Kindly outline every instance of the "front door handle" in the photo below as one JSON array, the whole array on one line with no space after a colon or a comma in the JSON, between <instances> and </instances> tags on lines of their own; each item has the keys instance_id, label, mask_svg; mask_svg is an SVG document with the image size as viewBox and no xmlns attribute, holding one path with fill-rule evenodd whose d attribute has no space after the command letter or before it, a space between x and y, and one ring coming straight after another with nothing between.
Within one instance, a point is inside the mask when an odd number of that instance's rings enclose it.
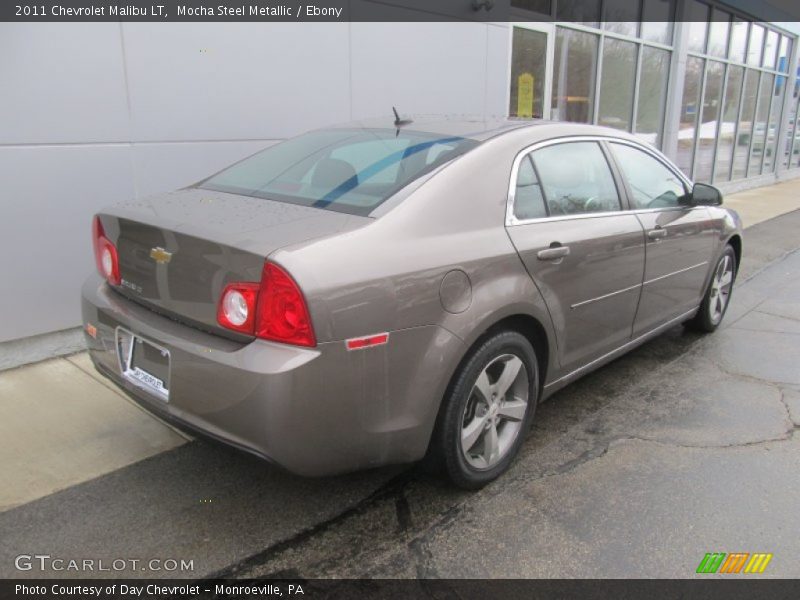
<instances>
[{"instance_id":1,"label":"front door handle","mask_svg":"<svg viewBox=\"0 0 800 600\"><path fill-rule=\"evenodd\" d=\"M666 237L668 233L666 229L659 227L648 231L647 234L648 238L653 239L660 239Z\"/></svg>"},{"instance_id":2,"label":"front door handle","mask_svg":"<svg viewBox=\"0 0 800 600\"><path fill-rule=\"evenodd\" d=\"M558 242L554 242L549 248L541 250L537 252L537 258L540 260L557 260L567 256L570 254L570 250L569 246L561 246Z\"/></svg>"}]
</instances>

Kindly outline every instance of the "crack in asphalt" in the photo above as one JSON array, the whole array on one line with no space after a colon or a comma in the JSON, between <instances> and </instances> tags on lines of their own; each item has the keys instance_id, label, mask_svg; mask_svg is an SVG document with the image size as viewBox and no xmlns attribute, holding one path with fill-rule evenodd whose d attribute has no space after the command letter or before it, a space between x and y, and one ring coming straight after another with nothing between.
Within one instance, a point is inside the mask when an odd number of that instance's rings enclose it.
<instances>
[{"instance_id":1,"label":"crack in asphalt","mask_svg":"<svg viewBox=\"0 0 800 600\"><path fill-rule=\"evenodd\" d=\"M796 322L800 322L800 318L790 316L783 314L779 314L763 310L755 310L751 312L756 312L778 318L790 320ZM787 333L791 334L796 332L790 332L778 331L769 333Z\"/></svg>"},{"instance_id":2,"label":"crack in asphalt","mask_svg":"<svg viewBox=\"0 0 800 600\"><path fill-rule=\"evenodd\" d=\"M756 333L766 333L780 335L790 335L795 336L800 335L800 332L775 331L773 330L756 329L747 327L735 326L737 327L732 327L738 331L746 331ZM766 314L765 312L760 314Z\"/></svg>"},{"instance_id":3,"label":"crack in asphalt","mask_svg":"<svg viewBox=\"0 0 800 600\"><path fill-rule=\"evenodd\" d=\"M794 421L791 410L786 400L784 387L791 384L783 382L776 382L763 378L748 374L740 373L729 369L718 361L709 359L719 370L730 377L737 378L771 387L775 389L779 395L778 400L784 409L787 421L790 426L786 431L789 440L793 436L794 432L798 429L798 425ZM778 442L783 440L774 440ZM764 440L766 442L771 440Z\"/></svg>"},{"instance_id":4,"label":"crack in asphalt","mask_svg":"<svg viewBox=\"0 0 800 600\"><path fill-rule=\"evenodd\" d=\"M397 522L397 529L398 533L404 533L409 530L412 526L411 510L407 499L403 489L400 489L395 500L395 506Z\"/></svg>"},{"instance_id":5,"label":"crack in asphalt","mask_svg":"<svg viewBox=\"0 0 800 600\"><path fill-rule=\"evenodd\" d=\"M298 546L330 529L340 523L361 515L368 511L371 507L388 498L394 499L408 484L411 480L411 469L400 473L379 487L371 494L340 514L306 529L286 539L276 543L229 566L199 580L203 581L232 578L243 572L267 563L276 556L286 551Z\"/></svg>"}]
</instances>

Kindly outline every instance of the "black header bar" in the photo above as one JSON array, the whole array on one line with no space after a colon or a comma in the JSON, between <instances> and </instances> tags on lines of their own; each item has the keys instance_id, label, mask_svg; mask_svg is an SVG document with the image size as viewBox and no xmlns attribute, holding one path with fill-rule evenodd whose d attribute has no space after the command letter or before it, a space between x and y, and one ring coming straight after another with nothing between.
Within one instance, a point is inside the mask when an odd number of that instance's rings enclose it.
<instances>
[{"instance_id":1,"label":"black header bar","mask_svg":"<svg viewBox=\"0 0 800 600\"><path fill-rule=\"evenodd\" d=\"M46 22L97 21L144 22L394 22L453 21L494 22L570 20L555 5L559 0L3 0L0 4L0 22ZM800 21L800 3L796 0L728 0L723 4L737 13L757 20L777 22ZM600 15L601 0L560 0L569 4L569 15ZM677 14L672 20L682 20ZM535 12L532 8L546 12Z\"/></svg>"}]
</instances>

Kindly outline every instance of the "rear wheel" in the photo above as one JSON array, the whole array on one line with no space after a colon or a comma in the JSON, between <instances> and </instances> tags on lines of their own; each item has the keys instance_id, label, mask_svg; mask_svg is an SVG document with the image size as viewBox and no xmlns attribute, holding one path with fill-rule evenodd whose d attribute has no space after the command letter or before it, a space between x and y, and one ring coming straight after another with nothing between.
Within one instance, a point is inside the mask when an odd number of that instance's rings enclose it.
<instances>
[{"instance_id":1,"label":"rear wheel","mask_svg":"<svg viewBox=\"0 0 800 600\"><path fill-rule=\"evenodd\" d=\"M538 372L535 352L529 341L517 332L505 331L493 335L474 350L456 374L443 405L434 440L435 450L452 482L465 489L477 489L491 481L507 470L519 450L533 417L538 399Z\"/></svg>"},{"instance_id":2,"label":"rear wheel","mask_svg":"<svg viewBox=\"0 0 800 600\"><path fill-rule=\"evenodd\" d=\"M714 332L722 321L729 304L736 273L736 257L734 249L729 245L727 245L715 268L704 297L696 316L687 323L691 328L704 332Z\"/></svg>"}]
</instances>

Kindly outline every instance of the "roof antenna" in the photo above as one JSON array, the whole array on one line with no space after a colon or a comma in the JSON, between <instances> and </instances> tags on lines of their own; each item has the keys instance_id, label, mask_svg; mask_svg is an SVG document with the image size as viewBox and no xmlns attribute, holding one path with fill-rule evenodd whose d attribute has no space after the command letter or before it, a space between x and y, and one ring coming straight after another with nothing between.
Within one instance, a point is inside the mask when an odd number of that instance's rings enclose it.
<instances>
[{"instance_id":1,"label":"roof antenna","mask_svg":"<svg viewBox=\"0 0 800 600\"><path fill-rule=\"evenodd\" d=\"M409 124L413 122L411 119L401 119L395 107L391 107L395 116L394 125L399 128L401 126Z\"/></svg>"}]
</instances>

